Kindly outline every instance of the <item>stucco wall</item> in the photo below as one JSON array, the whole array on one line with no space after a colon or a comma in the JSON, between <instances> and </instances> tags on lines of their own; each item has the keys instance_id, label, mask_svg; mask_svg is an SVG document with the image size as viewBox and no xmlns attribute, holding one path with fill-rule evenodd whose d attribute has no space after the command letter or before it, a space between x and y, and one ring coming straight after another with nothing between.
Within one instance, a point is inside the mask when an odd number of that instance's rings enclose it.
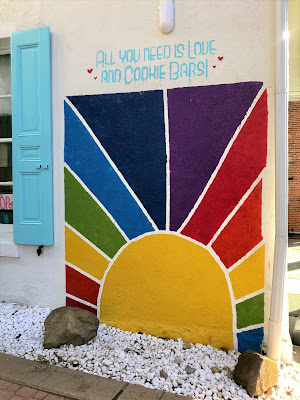
<instances>
[{"instance_id":1,"label":"stucco wall","mask_svg":"<svg viewBox=\"0 0 300 400\"><path fill-rule=\"evenodd\" d=\"M66 234L67 287L69 301L82 301L86 306L99 308L98 297L99 286L103 302L102 319L114 324L111 316L122 297L128 308L122 309L122 328L144 330L161 335L180 336L190 340L202 340L220 346L220 335L212 335L212 325L226 325L227 346L237 345L236 334L263 327L263 319L268 320L274 236L274 7L273 1L176 1L176 27L170 35L164 35L159 31L157 1L90 1L2 1L0 7L1 22L0 35L5 38L12 31L49 25L52 36L55 246L45 249L41 257L37 257L32 246L20 246L20 259L1 259L1 299L55 307L65 303L65 220L67 221ZM115 253L111 250L102 250L87 236L91 233L100 238L96 223L86 234L82 220L94 205L100 206L96 191L80 175L83 170L99 186L103 177L98 177L100 166L81 158L76 174L72 158L77 142L71 138L80 132L93 140L92 144L84 143L88 155L97 140L88 129L86 124L100 126L99 113L92 108L106 106L106 137L98 138L110 157L117 163L127 154L126 160L117 167L134 194L139 193L140 209L143 215L150 215L158 230L157 235L149 235L127 247L110 270L106 266ZM211 188L210 199L202 211L205 217L213 202L218 211L224 208L217 193L235 193L226 212L217 218L216 228L210 229L210 220L204 221L201 231L224 232L223 240L214 240L207 252L207 238L200 238L186 226L185 239L161 232L170 205L171 232L177 231L201 195L210 185L226 160L229 170ZM202 158L207 159L198 175L199 162L195 163L190 183L185 170L181 178L176 162L183 163L184 152L191 144L188 136L195 137L192 127L203 122L212 121ZM110 140L108 114L119 104L124 104L126 124L141 125L140 148L134 147L135 160L130 159L130 145L122 139ZM144 296L151 280L155 288L166 299L165 312L155 306ZM163 65L152 79L133 81L131 69L149 67ZM197 285L199 264L206 265L208 278L214 268L221 273L210 285ZM169 150L175 164L165 175L166 194L160 190L164 183L156 180ZM110 210L106 215L110 217L126 242L140 235L130 230L123 235L126 226ZM122 63L119 52L127 49L140 50L142 57L135 63ZM185 321L186 335L174 322L174 299L182 306L178 315L190 314ZM195 329L205 312L213 316L209 325L199 332ZM210 46L208 53L197 56L193 51L202 40ZM66 136L66 215L64 211L64 132ZM243 316L243 306L254 311L254 319L236 321L238 314ZM217 130L235 120L227 136L221 132L215 143L212 139ZM218 311L218 287L228 305L224 313ZM143 132L156 125L153 131L157 138L152 146ZM183 182L183 198L176 200L171 191ZM108 83L103 69L119 69L112 76L117 81ZM142 99L148 119L139 119L140 108L136 95ZM255 160L256 177L251 176L245 160ZM248 142L242 139L242 133L247 136L247 130L260 132ZM71 195L80 192L78 205L67 202ZM172 267L164 276L158 267L165 263ZM138 229L144 217L137 216L132 229ZM137 178L132 175L140 163L143 174ZM209 164L205 180L199 188L200 176ZM259 287L255 285L256 277L253 268L262 276ZM124 215L130 219L136 211L131 206ZM118 118L114 115L111 119L116 125L112 131L117 133ZM138 266L139 270L120 270L130 265ZM251 140L259 145L252 155ZM178 250L182 249L174 260L167 258ZM115 190L104 185L104 192L110 194ZM177 77L176 68L182 68L182 77ZM194 149L203 150L201 139ZM144 166L155 159L150 171ZM233 140L237 150L230 153L228 145L233 148ZM217 104L230 104L221 111ZM90 291L81 291L91 281ZM149 60L151 50L145 50L153 47L153 60ZM149 316L139 321L143 311ZM106 235L108 227L104 224L102 233ZM203 114L200 121L196 114L202 110ZM149 146L149 161L144 153ZM206 308L201 310L201 295ZM117 98L114 93L128 93ZM103 61L116 64L103 66ZM130 313L140 310L135 318ZM104 306L105 302L112 305L112 309ZM103 285L103 273L108 281ZM189 292L190 284L197 287ZM75 227L81 212L80 224ZM240 269L229 269L240 264ZM113 293L124 293L119 298ZM194 104L191 108L185 99ZM240 176L236 181L230 176ZM191 76L186 76L186 67Z\"/></svg>"}]
</instances>

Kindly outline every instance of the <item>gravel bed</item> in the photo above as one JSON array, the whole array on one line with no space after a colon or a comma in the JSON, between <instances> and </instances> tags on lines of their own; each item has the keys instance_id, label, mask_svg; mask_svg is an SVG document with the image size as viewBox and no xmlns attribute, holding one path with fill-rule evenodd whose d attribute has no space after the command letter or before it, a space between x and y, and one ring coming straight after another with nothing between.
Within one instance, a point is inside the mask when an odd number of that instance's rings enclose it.
<instances>
[{"instance_id":1,"label":"gravel bed","mask_svg":"<svg viewBox=\"0 0 300 400\"><path fill-rule=\"evenodd\" d=\"M237 362L239 353L234 351L225 352L214 348L208 345L186 343L179 339L175 341L152 336L124 331L101 324L98 331L98 336L87 344L82 346L64 345L57 349L43 350L44 321L51 310L47 308L22 306L15 304L0 303L0 351L9 354L32 360L45 361L53 365L84 371L84 372L142 385L149 388L159 389L194 398L211 400L216 399L234 400L243 399L247 400L251 398L244 389L235 383L231 378L233 370ZM289 366L283 365L280 371L279 384L257 399L279 399L300 400L300 365L295 364Z\"/></svg>"}]
</instances>

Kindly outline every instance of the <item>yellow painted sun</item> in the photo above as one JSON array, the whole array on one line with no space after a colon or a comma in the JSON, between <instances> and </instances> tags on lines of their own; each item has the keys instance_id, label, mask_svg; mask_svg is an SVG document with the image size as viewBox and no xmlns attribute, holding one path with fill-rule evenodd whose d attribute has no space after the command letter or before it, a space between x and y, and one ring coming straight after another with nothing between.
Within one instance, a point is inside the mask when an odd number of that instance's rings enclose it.
<instances>
[{"instance_id":1,"label":"yellow painted sun","mask_svg":"<svg viewBox=\"0 0 300 400\"><path fill-rule=\"evenodd\" d=\"M232 307L230 295L225 275L218 263L206 248L176 235L159 233L148 235L132 242L123 249L116 259L112 261L111 266L106 276L100 304L100 318L101 322L126 330L136 332L141 331L149 335L155 332L157 336L173 338L181 338L186 341L210 344L215 347L226 346L233 349L232 312Z\"/></svg>"}]
</instances>

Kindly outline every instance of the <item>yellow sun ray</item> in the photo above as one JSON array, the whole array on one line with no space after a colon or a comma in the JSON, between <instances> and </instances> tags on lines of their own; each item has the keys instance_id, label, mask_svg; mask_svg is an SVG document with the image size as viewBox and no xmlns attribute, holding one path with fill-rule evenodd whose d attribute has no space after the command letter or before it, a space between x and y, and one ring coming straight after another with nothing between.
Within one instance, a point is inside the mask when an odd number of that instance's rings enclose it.
<instances>
[{"instance_id":1,"label":"yellow sun ray","mask_svg":"<svg viewBox=\"0 0 300 400\"><path fill-rule=\"evenodd\" d=\"M264 288L264 279L265 257L265 246L263 245L229 273L232 284L234 295L237 300L245 296Z\"/></svg>"},{"instance_id":2,"label":"yellow sun ray","mask_svg":"<svg viewBox=\"0 0 300 400\"><path fill-rule=\"evenodd\" d=\"M105 258L98 252L74 232L65 225L65 250L66 252L65 257L66 261L76 266L85 272L100 280L101 280L107 267L108 267L109 261Z\"/></svg>"}]
</instances>

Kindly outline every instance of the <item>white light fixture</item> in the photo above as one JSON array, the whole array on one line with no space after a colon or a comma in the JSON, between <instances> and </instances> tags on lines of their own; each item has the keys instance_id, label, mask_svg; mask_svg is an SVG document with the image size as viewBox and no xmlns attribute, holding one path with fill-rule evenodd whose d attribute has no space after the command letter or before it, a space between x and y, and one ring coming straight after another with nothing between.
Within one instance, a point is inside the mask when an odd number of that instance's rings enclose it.
<instances>
[{"instance_id":1,"label":"white light fixture","mask_svg":"<svg viewBox=\"0 0 300 400\"><path fill-rule=\"evenodd\" d=\"M174 0L159 0L159 20L160 30L164 33L169 33L173 30L175 25L174 8Z\"/></svg>"}]
</instances>

